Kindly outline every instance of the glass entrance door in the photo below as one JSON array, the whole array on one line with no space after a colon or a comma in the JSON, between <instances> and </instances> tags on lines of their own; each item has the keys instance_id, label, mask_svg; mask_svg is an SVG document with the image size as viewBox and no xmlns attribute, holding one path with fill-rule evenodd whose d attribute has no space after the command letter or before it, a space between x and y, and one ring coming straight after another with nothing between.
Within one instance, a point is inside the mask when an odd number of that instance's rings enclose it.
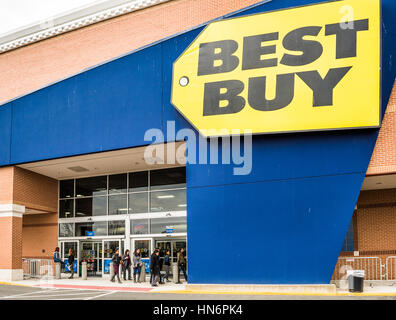
<instances>
[{"instance_id":1,"label":"glass entrance door","mask_svg":"<svg viewBox=\"0 0 396 320\"><path fill-rule=\"evenodd\" d=\"M78 275L78 271L79 263L78 265L79 257L79 241L75 240L76 241L61 241L60 246L61 255L61 259L65 262L65 266L66 272L70 272L70 267L68 262L69 254L69 249L73 249L75 257L74 266L73 264L74 272L77 276Z\"/></svg>"},{"instance_id":2,"label":"glass entrance door","mask_svg":"<svg viewBox=\"0 0 396 320\"><path fill-rule=\"evenodd\" d=\"M110 265L112 258L112 257L118 247L119 249L120 255L123 256L124 250L124 241L120 239L116 239L114 240L103 240L102 242L103 252L102 256L103 262L103 269L102 274L105 275L110 275Z\"/></svg>"},{"instance_id":3,"label":"glass entrance door","mask_svg":"<svg viewBox=\"0 0 396 320\"><path fill-rule=\"evenodd\" d=\"M80 246L80 263L87 262L87 269L88 273L94 275L94 276L101 275L102 271L102 259L101 255L102 249L102 242L85 241L81 241Z\"/></svg>"},{"instance_id":4,"label":"glass entrance door","mask_svg":"<svg viewBox=\"0 0 396 320\"><path fill-rule=\"evenodd\" d=\"M185 251L186 254L186 241L184 240L156 240L155 243L155 248L158 248L160 251L160 257L163 258L168 250L170 251L172 259L172 263L176 263L177 261L177 254L182 247Z\"/></svg>"}]
</instances>

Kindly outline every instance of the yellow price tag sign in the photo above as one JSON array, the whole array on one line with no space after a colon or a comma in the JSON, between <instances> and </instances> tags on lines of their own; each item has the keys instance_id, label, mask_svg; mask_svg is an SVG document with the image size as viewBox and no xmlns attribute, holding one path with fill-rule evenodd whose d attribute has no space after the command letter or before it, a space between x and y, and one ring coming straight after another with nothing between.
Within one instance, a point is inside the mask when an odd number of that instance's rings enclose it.
<instances>
[{"instance_id":1,"label":"yellow price tag sign","mask_svg":"<svg viewBox=\"0 0 396 320\"><path fill-rule=\"evenodd\" d=\"M251 132L255 134L346 129L351 128L372 128L380 126L380 115L381 11L380 0L343 0L245 16L210 23L174 63L172 87L172 103L190 123L205 136L215 136L225 132Z\"/></svg>"}]
</instances>

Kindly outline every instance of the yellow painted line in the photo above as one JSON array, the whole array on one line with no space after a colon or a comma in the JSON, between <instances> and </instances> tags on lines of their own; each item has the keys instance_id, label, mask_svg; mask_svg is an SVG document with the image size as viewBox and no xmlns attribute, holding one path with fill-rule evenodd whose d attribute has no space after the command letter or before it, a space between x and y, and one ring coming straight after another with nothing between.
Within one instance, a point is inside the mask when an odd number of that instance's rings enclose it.
<instances>
[{"instance_id":1,"label":"yellow painted line","mask_svg":"<svg viewBox=\"0 0 396 320\"><path fill-rule=\"evenodd\" d=\"M31 285L23 284L16 283L10 282L8 282L0 281L0 285L4 285L17 286L28 287L32 287Z\"/></svg>"},{"instance_id":2,"label":"yellow painted line","mask_svg":"<svg viewBox=\"0 0 396 320\"><path fill-rule=\"evenodd\" d=\"M267 292L245 291L216 291L194 290L175 290L171 291L171 290L167 291L153 291L150 293L164 293L187 294L214 294L237 295L271 295L294 296L330 296L334 297L339 296L396 296L396 292L394 293L385 292L379 293L321 293L293 292L289 293L283 292Z\"/></svg>"}]
</instances>

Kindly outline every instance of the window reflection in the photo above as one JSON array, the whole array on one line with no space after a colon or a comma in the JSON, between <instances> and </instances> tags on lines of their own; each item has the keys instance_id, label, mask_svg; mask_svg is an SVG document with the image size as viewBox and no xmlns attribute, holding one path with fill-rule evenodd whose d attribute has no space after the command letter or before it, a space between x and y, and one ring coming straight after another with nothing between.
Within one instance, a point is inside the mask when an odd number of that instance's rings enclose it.
<instances>
[{"instance_id":1,"label":"window reflection","mask_svg":"<svg viewBox=\"0 0 396 320\"><path fill-rule=\"evenodd\" d=\"M100 221L96 222L92 222L76 223L75 226L76 232L76 236L89 236L88 232L93 232L93 236L106 236L107 234L107 223L105 222Z\"/></svg>"},{"instance_id":2,"label":"window reflection","mask_svg":"<svg viewBox=\"0 0 396 320\"><path fill-rule=\"evenodd\" d=\"M74 236L74 232L73 228L74 224L72 223L60 223L59 226L59 237L72 237Z\"/></svg>"},{"instance_id":3,"label":"window reflection","mask_svg":"<svg viewBox=\"0 0 396 320\"><path fill-rule=\"evenodd\" d=\"M60 200L59 203L59 218L70 218L74 217L73 211L74 201L75 200L70 199L66 200Z\"/></svg>"},{"instance_id":4,"label":"window reflection","mask_svg":"<svg viewBox=\"0 0 396 320\"><path fill-rule=\"evenodd\" d=\"M170 218L161 218L151 219L151 233L156 234L165 233L174 233L187 232L187 224L186 217L174 217ZM168 232L167 231L168 228Z\"/></svg>"},{"instance_id":5,"label":"window reflection","mask_svg":"<svg viewBox=\"0 0 396 320\"><path fill-rule=\"evenodd\" d=\"M148 234L149 232L149 223L148 219L137 219L135 220L131 220L131 234Z\"/></svg>"},{"instance_id":6,"label":"window reflection","mask_svg":"<svg viewBox=\"0 0 396 320\"><path fill-rule=\"evenodd\" d=\"M135 193L129 194L129 212L130 214L139 213L145 213L149 212L148 203L148 195L147 191L142 193Z\"/></svg>"},{"instance_id":7,"label":"window reflection","mask_svg":"<svg viewBox=\"0 0 396 320\"><path fill-rule=\"evenodd\" d=\"M113 215L126 214L128 213L127 204L127 197L126 193L121 195L115 195L109 196L109 215Z\"/></svg>"},{"instance_id":8,"label":"window reflection","mask_svg":"<svg viewBox=\"0 0 396 320\"><path fill-rule=\"evenodd\" d=\"M186 167L179 167L177 168L164 169L158 170L154 170L150 172L150 184L151 190L169 189L174 188L182 188L186 186Z\"/></svg>"},{"instance_id":9,"label":"window reflection","mask_svg":"<svg viewBox=\"0 0 396 320\"><path fill-rule=\"evenodd\" d=\"M124 235L125 233L125 222L124 220L122 221L109 221L108 224L108 234L109 236L114 235Z\"/></svg>"},{"instance_id":10,"label":"window reflection","mask_svg":"<svg viewBox=\"0 0 396 320\"><path fill-rule=\"evenodd\" d=\"M105 195L107 192L107 176L97 176L99 177L95 177L76 179L76 197L89 196Z\"/></svg>"},{"instance_id":11,"label":"window reflection","mask_svg":"<svg viewBox=\"0 0 396 320\"><path fill-rule=\"evenodd\" d=\"M130 173L129 176L129 192L133 192L146 191L148 190L148 174L147 170L142 172L138 172Z\"/></svg>"},{"instance_id":12,"label":"window reflection","mask_svg":"<svg viewBox=\"0 0 396 320\"><path fill-rule=\"evenodd\" d=\"M173 190L154 192L150 193L151 205L151 212L175 211L182 211L186 210L186 189L180 190Z\"/></svg>"},{"instance_id":13,"label":"window reflection","mask_svg":"<svg viewBox=\"0 0 396 320\"><path fill-rule=\"evenodd\" d=\"M91 216L99 216L106 215L107 209L107 198L105 197L95 197L91 198L82 198L76 199L76 217Z\"/></svg>"},{"instance_id":14,"label":"window reflection","mask_svg":"<svg viewBox=\"0 0 396 320\"><path fill-rule=\"evenodd\" d=\"M110 175L109 178L109 194L120 193L126 193L127 191L127 174L119 174L115 175Z\"/></svg>"}]
</instances>

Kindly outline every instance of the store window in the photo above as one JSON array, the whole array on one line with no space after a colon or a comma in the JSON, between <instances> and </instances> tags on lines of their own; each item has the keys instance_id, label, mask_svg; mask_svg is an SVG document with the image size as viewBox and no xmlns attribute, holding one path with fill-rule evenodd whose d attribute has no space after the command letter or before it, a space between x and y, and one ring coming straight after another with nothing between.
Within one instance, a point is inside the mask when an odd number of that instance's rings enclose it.
<instances>
[{"instance_id":1,"label":"store window","mask_svg":"<svg viewBox=\"0 0 396 320\"><path fill-rule=\"evenodd\" d=\"M159 218L151 219L151 227L150 231L152 234L171 233L182 233L187 232L187 223L185 215L184 217L161 218Z\"/></svg>"},{"instance_id":2,"label":"store window","mask_svg":"<svg viewBox=\"0 0 396 320\"><path fill-rule=\"evenodd\" d=\"M107 223L102 221L97 221L99 222L92 222L76 223L75 226L76 232L76 236L106 236L107 234Z\"/></svg>"},{"instance_id":3,"label":"store window","mask_svg":"<svg viewBox=\"0 0 396 320\"><path fill-rule=\"evenodd\" d=\"M113 215L126 214L128 213L127 202L127 194L121 194L119 195L110 195L109 198L109 215Z\"/></svg>"},{"instance_id":4,"label":"store window","mask_svg":"<svg viewBox=\"0 0 396 320\"><path fill-rule=\"evenodd\" d=\"M137 235L142 234L148 234L149 232L149 220L147 219L137 219L135 220L131 220L131 234Z\"/></svg>"},{"instance_id":5,"label":"store window","mask_svg":"<svg viewBox=\"0 0 396 320\"><path fill-rule=\"evenodd\" d=\"M125 221L123 220L121 221L109 221L108 224L108 234L109 236L116 235L124 235L125 233Z\"/></svg>"},{"instance_id":6,"label":"store window","mask_svg":"<svg viewBox=\"0 0 396 320\"><path fill-rule=\"evenodd\" d=\"M61 183L60 184L59 197L62 198L70 198L74 197L74 180L63 180L59 182Z\"/></svg>"},{"instance_id":7,"label":"store window","mask_svg":"<svg viewBox=\"0 0 396 320\"><path fill-rule=\"evenodd\" d=\"M136 192L147 191L148 189L148 172L146 171L142 171L144 172L139 172L129 173L129 192Z\"/></svg>"},{"instance_id":8,"label":"store window","mask_svg":"<svg viewBox=\"0 0 396 320\"><path fill-rule=\"evenodd\" d=\"M119 174L115 175L110 175L109 178L109 194L124 193L128 192L127 191L127 174Z\"/></svg>"},{"instance_id":9,"label":"store window","mask_svg":"<svg viewBox=\"0 0 396 320\"><path fill-rule=\"evenodd\" d=\"M107 176L97 176L99 177L95 177L76 179L76 197L88 196L92 196L105 195L107 192Z\"/></svg>"},{"instance_id":10,"label":"store window","mask_svg":"<svg viewBox=\"0 0 396 320\"><path fill-rule=\"evenodd\" d=\"M150 205L151 203L151 212L175 211L181 211L186 210L186 189L180 190L173 190L161 191L151 192L150 196L151 198Z\"/></svg>"},{"instance_id":11,"label":"store window","mask_svg":"<svg viewBox=\"0 0 396 320\"><path fill-rule=\"evenodd\" d=\"M341 250L343 252L350 252L354 251L354 229L353 218L349 226L346 236L344 240L343 246Z\"/></svg>"},{"instance_id":12,"label":"store window","mask_svg":"<svg viewBox=\"0 0 396 320\"><path fill-rule=\"evenodd\" d=\"M76 205L76 211L75 216L77 217L92 216L99 216L106 215L107 209L107 197L103 196L99 197L79 198L78 197L75 201Z\"/></svg>"},{"instance_id":13,"label":"store window","mask_svg":"<svg viewBox=\"0 0 396 320\"><path fill-rule=\"evenodd\" d=\"M150 171L150 186L151 190L171 189L178 188L186 188L186 167L179 167L175 168L156 170Z\"/></svg>"},{"instance_id":14,"label":"store window","mask_svg":"<svg viewBox=\"0 0 396 320\"><path fill-rule=\"evenodd\" d=\"M74 235L74 224L72 223L60 223L59 226L59 237L73 237Z\"/></svg>"},{"instance_id":15,"label":"store window","mask_svg":"<svg viewBox=\"0 0 396 320\"><path fill-rule=\"evenodd\" d=\"M59 218L73 218L74 216L74 209L73 211L74 205L74 200L70 199L66 199L68 200L60 200L59 203Z\"/></svg>"},{"instance_id":16,"label":"store window","mask_svg":"<svg viewBox=\"0 0 396 320\"><path fill-rule=\"evenodd\" d=\"M149 193L148 192L144 192L142 193L132 193L128 195L129 197L129 212L130 214L141 213L145 213L149 212L148 203L148 197Z\"/></svg>"}]
</instances>

